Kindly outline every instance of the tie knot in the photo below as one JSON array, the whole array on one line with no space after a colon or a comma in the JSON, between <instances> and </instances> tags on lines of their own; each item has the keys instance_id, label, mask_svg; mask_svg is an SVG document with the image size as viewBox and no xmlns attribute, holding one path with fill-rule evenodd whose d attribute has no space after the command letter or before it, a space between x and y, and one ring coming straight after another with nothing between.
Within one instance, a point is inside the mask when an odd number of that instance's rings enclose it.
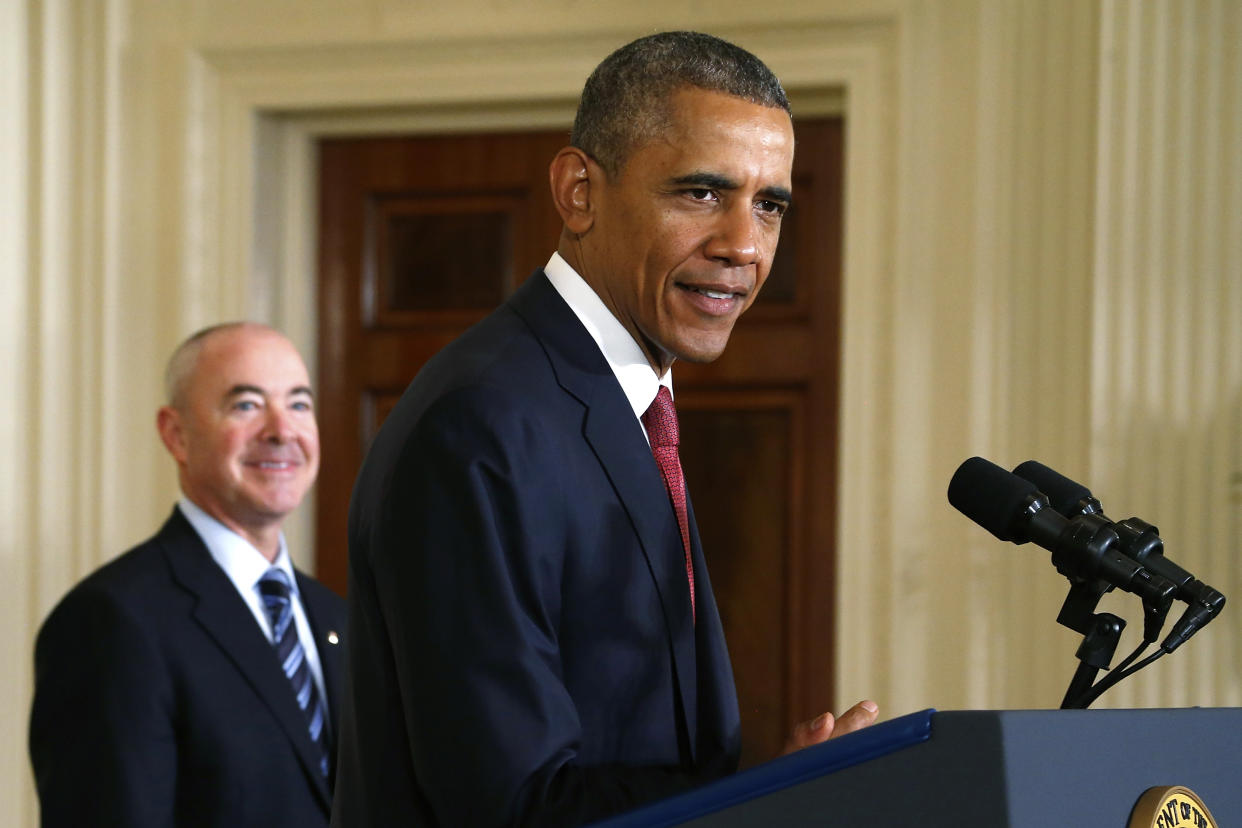
<instances>
[{"instance_id":1,"label":"tie knot","mask_svg":"<svg viewBox=\"0 0 1242 828\"><path fill-rule=\"evenodd\" d=\"M282 598L287 600L291 596L292 587L288 576L285 571L277 567L272 567L263 574L258 583L260 593L266 597Z\"/></svg>"},{"instance_id":2,"label":"tie knot","mask_svg":"<svg viewBox=\"0 0 1242 828\"><path fill-rule=\"evenodd\" d=\"M641 418L652 447L677 447L679 443L679 433L677 415L669 389L665 386L661 385L655 398Z\"/></svg>"}]
</instances>

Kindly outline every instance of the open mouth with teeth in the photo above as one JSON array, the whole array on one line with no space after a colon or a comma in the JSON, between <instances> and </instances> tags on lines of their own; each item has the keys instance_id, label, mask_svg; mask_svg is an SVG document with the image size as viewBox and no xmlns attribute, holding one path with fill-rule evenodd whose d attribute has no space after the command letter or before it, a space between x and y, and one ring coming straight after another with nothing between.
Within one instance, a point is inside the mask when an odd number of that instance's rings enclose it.
<instances>
[{"instance_id":1,"label":"open mouth with teeth","mask_svg":"<svg viewBox=\"0 0 1242 828\"><path fill-rule=\"evenodd\" d=\"M744 292L726 290L682 283L677 283L696 309L703 313L714 316L726 316L733 313L743 301L745 296Z\"/></svg>"},{"instance_id":2,"label":"open mouth with teeth","mask_svg":"<svg viewBox=\"0 0 1242 828\"><path fill-rule=\"evenodd\" d=\"M264 471L282 471L296 468L300 464L294 461L253 461L246 464Z\"/></svg>"}]
</instances>

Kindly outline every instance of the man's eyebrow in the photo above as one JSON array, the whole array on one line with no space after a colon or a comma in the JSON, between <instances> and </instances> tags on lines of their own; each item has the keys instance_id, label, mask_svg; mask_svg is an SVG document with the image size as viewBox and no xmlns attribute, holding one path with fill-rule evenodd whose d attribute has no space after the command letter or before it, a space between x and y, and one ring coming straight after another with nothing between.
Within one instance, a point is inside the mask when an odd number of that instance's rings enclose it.
<instances>
[{"instance_id":1,"label":"man's eyebrow","mask_svg":"<svg viewBox=\"0 0 1242 828\"><path fill-rule=\"evenodd\" d=\"M721 174L702 171L697 171L673 179L672 184L680 186L699 186L706 189L721 190L734 190L740 186L737 182Z\"/></svg>"},{"instance_id":2,"label":"man's eyebrow","mask_svg":"<svg viewBox=\"0 0 1242 828\"><path fill-rule=\"evenodd\" d=\"M741 186L732 179L722 174L703 171L699 171L675 178L670 182L676 186L697 186L707 189L728 191L737 189ZM792 203L792 192L787 188L775 186L770 186L761 189L758 194L761 198L781 202L787 205Z\"/></svg>"},{"instance_id":3,"label":"man's eyebrow","mask_svg":"<svg viewBox=\"0 0 1242 828\"><path fill-rule=\"evenodd\" d=\"M792 204L793 199L791 190L783 187L765 187L759 191L759 195L768 200L781 202L788 206Z\"/></svg>"},{"instance_id":4,"label":"man's eyebrow","mask_svg":"<svg viewBox=\"0 0 1242 828\"><path fill-rule=\"evenodd\" d=\"M237 384L230 388L225 397L229 398L249 393L253 393L264 397L267 393L261 388L257 386L248 384ZM314 398L312 390L308 386L300 385L291 389L287 395L292 396L301 394Z\"/></svg>"}]
</instances>

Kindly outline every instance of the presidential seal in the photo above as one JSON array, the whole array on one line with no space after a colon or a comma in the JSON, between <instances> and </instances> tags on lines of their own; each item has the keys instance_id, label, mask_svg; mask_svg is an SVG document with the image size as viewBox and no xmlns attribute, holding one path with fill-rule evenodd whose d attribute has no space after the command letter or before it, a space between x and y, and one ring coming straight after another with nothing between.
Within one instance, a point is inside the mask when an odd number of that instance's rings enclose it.
<instances>
[{"instance_id":1,"label":"presidential seal","mask_svg":"<svg viewBox=\"0 0 1242 828\"><path fill-rule=\"evenodd\" d=\"M1150 787L1139 799L1133 810L1127 828L1219 828L1208 809L1195 793L1182 786Z\"/></svg>"}]
</instances>

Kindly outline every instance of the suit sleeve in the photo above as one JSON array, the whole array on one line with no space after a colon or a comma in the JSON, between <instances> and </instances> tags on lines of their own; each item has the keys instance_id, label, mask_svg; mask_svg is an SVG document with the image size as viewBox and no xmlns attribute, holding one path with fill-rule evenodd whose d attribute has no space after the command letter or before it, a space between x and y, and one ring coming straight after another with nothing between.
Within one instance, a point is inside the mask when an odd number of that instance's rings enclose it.
<instances>
[{"instance_id":1,"label":"suit sleeve","mask_svg":"<svg viewBox=\"0 0 1242 828\"><path fill-rule=\"evenodd\" d=\"M686 788L698 780L676 767L583 767L576 761L581 729L575 704L561 677L558 642L563 559L574 552L565 517L574 497L555 476L566 441L546 432L526 400L497 400L495 395L460 393L426 413L404 448L373 532L372 565L384 619L391 636L409 748L419 785L441 825L577 825Z\"/></svg>"},{"instance_id":2,"label":"suit sleeve","mask_svg":"<svg viewBox=\"0 0 1242 828\"><path fill-rule=\"evenodd\" d=\"M72 591L47 620L37 639L35 657L35 691L30 726L30 753L40 800L43 828L125 825L129 828L173 825L177 759L167 673L148 631L110 593L84 585Z\"/></svg>"}]
</instances>

